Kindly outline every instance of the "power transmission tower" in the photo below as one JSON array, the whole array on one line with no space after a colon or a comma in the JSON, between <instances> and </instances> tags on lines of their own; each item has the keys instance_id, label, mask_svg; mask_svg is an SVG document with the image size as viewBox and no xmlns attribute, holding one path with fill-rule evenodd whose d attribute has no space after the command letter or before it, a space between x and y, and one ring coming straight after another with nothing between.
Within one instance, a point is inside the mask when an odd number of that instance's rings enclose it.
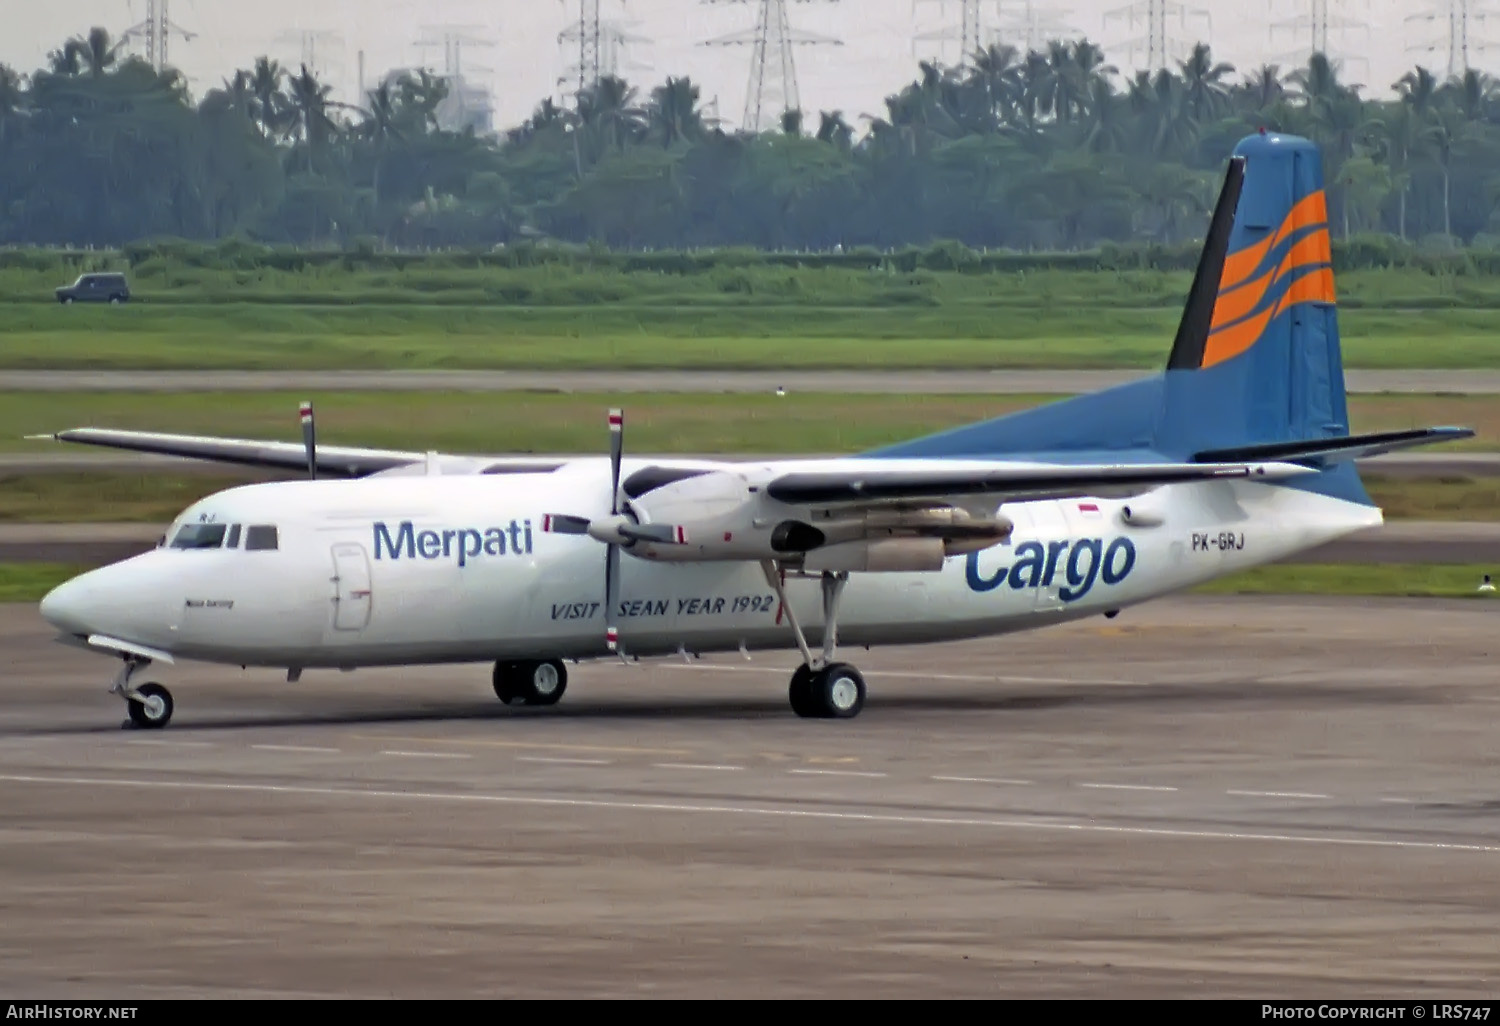
<instances>
[{"instance_id":1,"label":"power transmission tower","mask_svg":"<svg viewBox=\"0 0 1500 1026\"><path fill-rule=\"evenodd\" d=\"M913 10L914 16L919 2L936 3L946 9L950 4L957 3L961 5L959 25L950 24L939 29L918 33L913 38L913 53L917 51L917 44L921 42L937 41L940 45L958 39L960 45L958 66L961 70L969 67L976 52L983 48L987 41L984 34L984 8L989 5L983 0L913 0ZM940 48L939 59L943 55Z\"/></svg>"},{"instance_id":2,"label":"power transmission tower","mask_svg":"<svg viewBox=\"0 0 1500 1026\"><path fill-rule=\"evenodd\" d=\"M1471 68L1471 54L1486 51L1496 44L1477 33L1494 14L1485 5L1474 0L1443 0L1436 8L1406 17L1406 23L1421 22L1442 23L1446 25L1446 37L1439 37L1424 43L1415 43L1408 47L1408 51L1434 52L1441 48L1446 48L1448 77L1459 76Z\"/></svg>"},{"instance_id":3,"label":"power transmission tower","mask_svg":"<svg viewBox=\"0 0 1500 1026\"><path fill-rule=\"evenodd\" d=\"M558 34L558 41L576 46L577 60L569 65L559 83L576 78L576 89L580 92L596 84L601 77L616 75L625 68L642 69L648 66L627 60L623 51L627 45L651 41L626 31L622 23L601 18L599 0L580 0L580 19Z\"/></svg>"},{"instance_id":4,"label":"power transmission tower","mask_svg":"<svg viewBox=\"0 0 1500 1026\"><path fill-rule=\"evenodd\" d=\"M1322 54L1332 60L1332 51L1330 47L1330 31L1340 32L1361 29L1368 33L1370 26L1344 16L1335 9L1340 5L1339 0L1298 0L1307 12L1270 24L1272 36L1279 29L1288 29L1302 35L1306 42L1306 46L1291 52L1277 55L1277 60L1294 59L1305 65L1314 54ZM1350 57L1354 62L1367 65L1367 61L1357 54Z\"/></svg>"},{"instance_id":5,"label":"power transmission tower","mask_svg":"<svg viewBox=\"0 0 1500 1026\"><path fill-rule=\"evenodd\" d=\"M491 73L494 69L465 60L465 49L495 47L496 41L476 34L483 29L477 26L442 25L424 27L416 45L423 51L423 66L427 68L447 86L447 93L435 112L439 126L448 131L460 131L472 127L476 132L487 133L492 129L493 105L489 90L473 82L470 72ZM439 46L443 53L441 71L426 58L426 51Z\"/></svg>"},{"instance_id":6,"label":"power transmission tower","mask_svg":"<svg viewBox=\"0 0 1500 1026\"><path fill-rule=\"evenodd\" d=\"M1202 18L1211 32L1211 18L1206 10L1191 8L1174 0L1139 0L1131 4L1105 12L1104 18L1105 24L1118 17L1126 17L1132 30L1143 21L1145 25L1145 35L1128 40L1123 43L1132 56L1144 50L1146 54L1146 69L1153 72L1165 69L1169 61L1186 49L1187 42L1183 37L1170 34L1168 22L1175 16L1181 29L1186 29L1190 19Z\"/></svg>"},{"instance_id":7,"label":"power transmission tower","mask_svg":"<svg viewBox=\"0 0 1500 1026\"><path fill-rule=\"evenodd\" d=\"M297 44L300 52L300 64L316 77L329 70L328 56L335 51L333 46L338 45L340 60L336 62L342 70L342 48L343 38L339 33L327 30L293 30L280 33L276 38L276 42Z\"/></svg>"},{"instance_id":8,"label":"power transmission tower","mask_svg":"<svg viewBox=\"0 0 1500 1026\"><path fill-rule=\"evenodd\" d=\"M1048 5L1047 11L1039 12L1031 0L1024 0L1020 14L1013 14L1002 18L997 35L1003 41L1020 44L1019 48L1026 52L1042 49L1049 40L1061 39L1074 34L1074 29L1062 20L1060 16L1070 13L1067 9L1061 9Z\"/></svg>"},{"instance_id":9,"label":"power transmission tower","mask_svg":"<svg viewBox=\"0 0 1500 1026\"><path fill-rule=\"evenodd\" d=\"M576 20L558 36L559 43L573 43L577 48L577 62L569 67L568 72L577 76L577 93L597 84L601 76L613 73L608 70L611 61L618 62L618 50L622 43L636 41L618 29L614 23L605 21L601 16L601 0L562 0L577 5L578 15Z\"/></svg>"},{"instance_id":10,"label":"power transmission tower","mask_svg":"<svg viewBox=\"0 0 1500 1026\"><path fill-rule=\"evenodd\" d=\"M416 45L423 53L423 65L431 68L433 73L445 78L461 78L465 73L465 67L470 71L488 73L493 71L490 67L464 62L464 48L492 48L496 45L495 41L476 34L481 28L476 26L442 25L438 26L424 26ZM434 48L440 48L442 52L442 71L438 73L436 64L427 60L427 52Z\"/></svg>"},{"instance_id":11,"label":"power transmission tower","mask_svg":"<svg viewBox=\"0 0 1500 1026\"><path fill-rule=\"evenodd\" d=\"M601 75L619 76L626 70L648 70L652 66L628 59L624 49L629 45L652 42L648 38L629 33L619 23L607 22L601 27L599 67Z\"/></svg>"},{"instance_id":12,"label":"power transmission tower","mask_svg":"<svg viewBox=\"0 0 1500 1026\"><path fill-rule=\"evenodd\" d=\"M170 38L174 33L188 42L197 37L197 33L187 31L171 21L168 12L168 0L147 0L146 19L127 29L121 36L122 43L143 39L144 58L159 73L169 64L168 45Z\"/></svg>"},{"instance_id":13,"label":"power transmission tower","mask_svg":"<svg viewBox=\"0 0 1500 1026\"><path fill-rule=\"evenodd\" d=\"M844 45L841 40L810 33L794 31L789 24L787 5L792 2L811 2L811 0L703 0L704 4L754 2L757 7L756 23L752 30L703 41L704 46L726 46L747 45L752 47L752 60L742 129L758 133L776 124L784 113L800 110L800 100L792 51L795 45Z\"/></svg>"}]
</instances>

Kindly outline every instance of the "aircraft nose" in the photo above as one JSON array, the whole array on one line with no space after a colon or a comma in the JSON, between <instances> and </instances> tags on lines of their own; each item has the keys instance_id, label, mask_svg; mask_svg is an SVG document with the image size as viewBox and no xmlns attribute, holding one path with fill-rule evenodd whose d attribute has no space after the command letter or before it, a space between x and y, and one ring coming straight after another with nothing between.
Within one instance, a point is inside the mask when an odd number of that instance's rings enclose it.
<instances>
[{"instance_id":1,"label":"aircraft nose","mask_svg":"<svg viewBox=\"0 0 1500 1026\"><path fill-rule=\"evenodd\" d=\"M53 588L40 602L39 613L45 621L58 630L72 634L81 634L90 632L87 625L90 585L79 577Z\"/></svg>"}]
</instances>

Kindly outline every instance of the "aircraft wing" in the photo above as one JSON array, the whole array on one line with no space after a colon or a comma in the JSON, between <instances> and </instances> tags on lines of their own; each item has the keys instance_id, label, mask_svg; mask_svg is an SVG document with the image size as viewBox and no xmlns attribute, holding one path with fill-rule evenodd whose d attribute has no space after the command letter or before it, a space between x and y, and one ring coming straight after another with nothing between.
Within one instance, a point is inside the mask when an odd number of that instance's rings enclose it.
<instances>
[{"instance_id":1,"label":"aircraft wing","mask_svg":"<svg viewBox=\"0 0 1500 1026\"><path fill-rule=\"evenodd\" d=\"M95 428L76 428L52 434L27 436L34 439L46 439L250 466L305 471L309 462L304 444L209 437ZM424 453L324 446L315 449L318 473L350 477L359 477L394 468L422 462L426 458Z\"/></svg>"},{"instance_id":2,"label":"aircraft wing","mask_svg":"<svg viewBox=\"0 0 1500 1026\"><path fill-rule=\"evenodd\" d=\"M793 505L862 504L913 501L939 501L959 496L982 495L1004 501L1126 494L1165 484L1214 480L1275 480L1317 472L1310 468L1280 463L1221 463L1025 466L1015 465L944 467L937 460L928 468L874 466L826 471L791 472L771 480L764 490L768 497Z\"/></svg>"}]
</instances>

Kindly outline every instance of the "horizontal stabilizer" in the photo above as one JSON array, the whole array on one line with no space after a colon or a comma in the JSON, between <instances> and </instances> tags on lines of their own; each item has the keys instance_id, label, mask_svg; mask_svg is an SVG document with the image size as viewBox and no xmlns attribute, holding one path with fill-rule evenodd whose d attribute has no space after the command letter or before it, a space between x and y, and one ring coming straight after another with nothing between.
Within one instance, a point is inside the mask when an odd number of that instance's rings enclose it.
<instances>
[{"instance_id":1,"label":"horizontal stabilizer","mask_svg":"<svg viewBox=\"0 0 1500 1026\"><path fill-rule=\"evenodd\" d=\"M1431 427L1418 429L1272 443L1224 449L1208 450L1195 454L1195 459L1204 463L1269 460L1308 464L1318 466L1366 458L1398 450L1474 437L1475 430L1458 427Z\"/></svg>"},{"instance_id":2,"label":"horizontal stabilizer","mask_svg":"<svg viewBox=\"0 0 1500 1026\"><path fill-rule=\"evenodd\" d=\"M765 488L768 497L791 504L854 503L907 500L936 500L963 495L985 495L1008 501L1108 494L1116 490L1148 488L1166 484L1225 479L1276 480L1312 473L1310 469L1287 464L1249 465L1242 463L1043 466L1027 465L886 468L875 464L865 468L821 472L795 472L776 478Z\"/></svg>"}]
</instances>

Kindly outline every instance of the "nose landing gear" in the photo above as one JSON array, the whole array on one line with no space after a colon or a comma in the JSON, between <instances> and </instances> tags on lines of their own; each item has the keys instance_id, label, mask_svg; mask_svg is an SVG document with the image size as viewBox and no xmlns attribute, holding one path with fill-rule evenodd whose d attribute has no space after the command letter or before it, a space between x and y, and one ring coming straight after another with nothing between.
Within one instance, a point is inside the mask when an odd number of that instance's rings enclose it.
<instances>
[{"instance_id":1,"label":"nose landing gear","mask_svg":"<svg viewBox=\"0 0 1500 1026\"><path fill-rule=\"evenodd\" d=\"M130 684L135 674L150 664L151 660L138 657L126 657L125 663L108 693L120 695L126 702L129 719L122 724L123 728L150 729L160 729L166 726L172 716L174 705L170 692L159 683L148 682L135 687Z\"/></svg>"}]
</instances>

